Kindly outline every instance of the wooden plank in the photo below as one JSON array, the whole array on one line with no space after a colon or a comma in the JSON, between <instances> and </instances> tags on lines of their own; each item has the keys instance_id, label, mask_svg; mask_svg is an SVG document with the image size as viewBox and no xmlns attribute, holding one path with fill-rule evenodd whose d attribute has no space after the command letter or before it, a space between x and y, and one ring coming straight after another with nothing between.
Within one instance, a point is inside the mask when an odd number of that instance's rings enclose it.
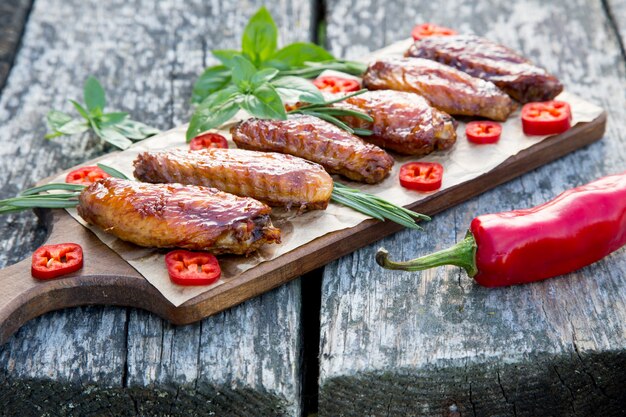
<instances>
[{"instance_id":1,"label":"wooden plank","mask_svg":"<svg viewBox=\"0 0 626 417\"><path fill-rule=\"evenodd\" d=\"M377 248L384 245L397 259L407 259L447 247L461 239L472 218L478 214L534 206L567 189L624 169L625 143L626 97L615 88L624 85L624 62L600 2L571 1L546 4L539 2L448 2L445 7L432 2L331 1L327 2L328 44L334 53L354 57L406 36L415 23L430 21L482 35L515 48L559 75L569 90L610 110L608 129L602 140L436 216L423 233L404 231L354 253L326 267L323 279L320 346L320 416L445 415L622 415L626 407L623 395L626 336L623 325L626 314L626 253L623 248L605 260L564 277L530 285L488 290L476 285L456 267L446 267L420 273L393 272L380 269L372 259Z\"/></svg>"},{"instance_id":2,"label":"wooden plank","mask_svg":"<svg viewBox=\"0 0 626 417\"><path fill-rule=\"evenodd\" d=\"M221 415L238 415L238 408L253 409L260 415L294 415L300 412L299 350L300 281L294 283L212 319L184 328L174 327L147 313L129 309L94 307L67 310L42 316L25 326L0 349L0 402L3 415L13 415L32 409L35 414L111 415L172 414L195 408ZM132 117L163 129L186 120L190 114L188 100L193 80L209 61L208 49L235 47L247 19L262 2L188 2L162 1L114 2L39 0L35 3L23 41L23 45L0 101L0 169L5 173L0 180L0 199L10 196L51 174L114 149L96 139L84 137L60 138L53 142L44 141L46 111L51 107L70 111L67 98L81 98L82 81L90 74L96 75L106 88L111 109L131 111ZM12 264L31 253L46 238L46 227L31 213L0 217L0 265ZM282 1L268 7L276 18L284 42L310 38L312 4L305 2L295 5ZM112 261L106 268L117 269ZM126 299L135 295L127 291Z\"/></svg>"}]
</instances>

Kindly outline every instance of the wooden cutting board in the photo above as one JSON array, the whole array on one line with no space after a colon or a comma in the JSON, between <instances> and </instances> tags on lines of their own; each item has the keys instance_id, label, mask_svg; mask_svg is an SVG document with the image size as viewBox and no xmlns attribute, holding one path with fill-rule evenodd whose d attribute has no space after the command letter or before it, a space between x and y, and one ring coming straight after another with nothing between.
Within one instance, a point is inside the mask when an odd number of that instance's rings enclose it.
<instances>
[{"instance_id":1,"label":"wooden cutting board","mask_svg":"<svg viewBox=\"0 0 626 417\"><path fill-rule=\"evenodd\" d=\"M50 281L36 281L30 274L30 257L0 271L0 344L4 343L19 327L32 318L53 310L91 304L130 306L148 310L176 324L185 324L197 321L259 295L342 256L374 242L401 229L399 225L390 222L366 221L354 227L328 234L275 259L261 264L175 308L164 296L117 254L63 210L44 210L37 212L50 229L46 244L74 242L84 247L85 265L83 269L64 278ZM469 181L444 190L408 207L424 214L433 215L518 176L598 140L603 136L606 125L606 112L589 123L580 123L565 133L542 141L511 157L491 171Z\"/></svg>"}]
</instances>

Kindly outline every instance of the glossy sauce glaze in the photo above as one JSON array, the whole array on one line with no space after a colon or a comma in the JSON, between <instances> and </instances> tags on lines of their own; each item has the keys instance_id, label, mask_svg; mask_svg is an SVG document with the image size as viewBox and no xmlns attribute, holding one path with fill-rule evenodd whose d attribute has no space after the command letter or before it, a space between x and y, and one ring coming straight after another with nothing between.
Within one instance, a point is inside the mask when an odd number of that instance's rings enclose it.
<instances>
[{"instance_id":1,"label":"glossy sauce glaze","mask_svg":"<svg viewBox=\"0 0 626 417\"><path fill-rule=\"evenodd\" d=\"M403 154L420 156L425 155L437 150L443 150L451 148L456 141L456 123L450 115L431 106L428 101L418 94L391 90L378 90L367 92L335 104L335 107L357 110L366 113L375 120L371 122L352 116L343 116L339 118L354 128L370 129L373 134L362 139L384 148Z\"/></svg>"},{"instance_id":2,"label":"glossy sauce glaze","mask_svg":"<svg viewBox=\"0 0 626 417\"><path fill-rule=\"evenodd\" d=\"M427 37L415 42L407 52L407 56L431 59L456 68L472 76L492 82L516 100L522 103L551 100L563 90L563 86L557 78L520 55L508 48L483 38L472 35L457 35L453 36L441 36Z\"/></svg>"},{"instance_id":3,"label":"glossy sauce glaze","mask_svg":"<svg viewBox=\"0 0 626 417\"><path fill-rule=\"evenodd\" d=\"M498 89L493 83L476 78L454 68L428 59L414 58L387 58L371 63L363 77L364 86L371 90L387 89L417 93L427 99L432 106L447 113L454 115L480 116L503 122L516 107L511 98Z\"/></svg>"},{"instance_id":4,"label":"glossy sauce glaze","mask_svg":"<svg viewBox=\"0 0 626 417\"><path fill-rule=\"evenodd\" d=\"M280 231L272 226L269 216L271 208L255 199L238 197L213 188L172 184L150 184L114 178L108 178L92 184L83 191L79 198L78 213L89 223L97 226L123 240L147 247L169 248L174 247L220 253L246 254L252 252L265 243L280 243Z\"/></svg>"},{"instance_id":5,"label":"glossy sauce glaze","mask_svg":"<svg viewBox=\"0 0 626 417\"><path fill-rule=\"evenodd\" d=\"M230 129L235 143L241 148L254 150L279 152L294 155L322 165L328 172L340 174L352 180L369 183L376 183L381 181L389 174L394 162L392 157L375 145L366 143L359 138L327 122L313 116L301 115L292 115L286 120L272 120L248 119Z\"/></svg>"},{"instance_id":6,"label":"glossy sauce glaze","mask_svg":"<svg viewBox=\"0 0 626 417\"><path fill-rule=\"evenodd\" d=\"M319 165L294 156L270 152L262 152L239 149L204 149L199 151L179 150L152 152L145 152L139 155L134 162L134 175L139 180L154 183L176 183L214 187L220 190L240 196L251 197L273 206L293 207L300 210L309 209L326 209L333 189L333 181L327 172Z\"/></svg>"}]
</instances>

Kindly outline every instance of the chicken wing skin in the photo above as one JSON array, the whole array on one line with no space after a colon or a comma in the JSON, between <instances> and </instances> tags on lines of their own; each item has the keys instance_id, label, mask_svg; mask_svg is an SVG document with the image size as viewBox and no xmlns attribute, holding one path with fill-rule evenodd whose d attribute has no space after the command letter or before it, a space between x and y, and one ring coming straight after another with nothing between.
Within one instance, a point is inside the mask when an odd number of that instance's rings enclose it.
<instances>
[{"instance_id":1,"label":"chicken wing skin","mask_svg":"<svg viewBox=\"0 0 626 417\"><path fill-rule=\"evenodd\" d=\"M286 120L272 120L248 119L230 129L234 141L240 148L265 151L271 151L285 153L300 157L321 164L328 172L339 174L353 180L373 184L381 181L388 176L393 165L393 158L377 146L366 143L359 138L329 123L318 118L306 115L292 115Z\"/></svg>"},{"instance_id":2,"label":"chicken wing skin","mask_svg":"<svg viewBox=\"0 0 626 417\"><path fill-rule=\"evenodd\" d=\"M388 58L372 62L363 77L364 86L372 90L387 89L417 93L425 98L436 108L453 115L480 116L503 122L516 107L512 99L497 88L493 83L476 78L454 68L431 60L419 58Z\"/></svg>"},{"instance_id":3,"label":"chicken wing skin","mask_svg":"<svg viewBox=\"0 0 626 417\"><path fill-rule=\"evenodd\" d=\"M329 174L319 165L294 156L270 152L262 152L239 149L204 149L199 151L179 150L152 152L145 152L139 155L134 162L134 175L139 180L152 183L176 183L214 187L225 192L241 196L254 198L272 206L294 207L300 209L326 209L333 189L333 181Z\"/></svg>"},{"instance_id":4,"label":"chicken wing skin","mask_svg":"<svg viewBox=\"0 0 626 417\"><path fill-rule=\"evenodd\" d=\"M516 100L522 103L551 100L563 90L563 86L557 78L510 49L489 40L473 35L457 35L455 36L442 36L426 37L416 42L407 52L408 56L431 59L456 68L470 75L492 82Z\"/></svg>"},{"instance_id":5,"label":"chicken wing skin","mask_svg":"<svg viewBox=\"0 0 626 417\"><path fill-rule=\"evenodd\" d=\"M89 185L79 196L78 213L88 222L122 239L141 246L164 248L175 247L216 253L247 254L258 249L264 243L280 243L280 231L272 225L269 215L270 207L251 198L241 198L212 188L174 184L150 184L114 178L108 178Z\"/></svg>"},{"instance_id":6,"label":"chicken wing skin","mask_svg":"<svg viewBox=\"0 0 626 417\"><path fill-rule=\"evenodd\" d=\"M437 150L449 149L456 141L456 128L457 124L451 116L444 112L434 108L422 97L413 93L389 90L378 90L367 92L347 99L333 105L336 107L356 110L366 113L375 120L371 122L352 116L345 116L339 117L351 127L372 130L372 135L363 137L367 141L402 154L422 156Z\"/></svg>"}]
</instances>

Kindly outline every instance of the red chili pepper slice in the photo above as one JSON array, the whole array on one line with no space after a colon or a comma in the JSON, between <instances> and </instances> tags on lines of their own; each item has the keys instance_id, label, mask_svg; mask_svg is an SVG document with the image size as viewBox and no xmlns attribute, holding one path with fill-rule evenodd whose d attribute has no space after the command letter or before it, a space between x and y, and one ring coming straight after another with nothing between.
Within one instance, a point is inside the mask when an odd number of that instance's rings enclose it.
<instances>
[{"instance_id":1,"label":"red chili pepper slice","mask_svg":"<svg viewBox=\"0 0 626 417\"><path fill-rule=\"evenodd\" d=\"M111 176L105 172L97 166L87 166L79 168L68 173L65 180L66 183L76 184L89 185L101 179L106 178Z\"/></svg>"},{"instance_id":2,"label":"red chili pepper slice","mask_svg":"<svg viewBox=\"0 0 626 417\"><path fill-rule=\"evenodd\" d=\"M458 33L452 29L430 23L423 23L425 24L416 25L413 29L411 33L414 40L419 40L425 37L434 36L448 36L455 35Z\"/></svg>"},{"instance_id":3,"label":"red chili pepper slice","mask_svg":"<svg viewBox=\"0 0 626 417\"><path fill-rule=\"evenodd\" d=\"M80 245L73 243L62 243L64 244L45 245L37 249L32 256L31 271L32 277L42 280L46 280L54 278L77 271L83 267L83 252Z\"/></svg>"},{"instance_id":4,"label":"red chili pepper slice","mask_svg":"<svg viewBox=\"0 0 626 417\"><path fill-rule=\"evenodd\" d=\"M499 123L490 121L474 121L466 124L466 136L469 141L476 144L484 144L495 143L500 139L502 128Z\"/></svg>"},{"instance_id":5,"label":"red chili pepper slice","mask_svg":"<svg viewBox=\"0 0 626 417\"><path fill-rule=\"evenodd\" d=\"M217 259L214 255L203 252L195 252L184 250L175 250L168 253L165 257L165 262L171 281L176 284L185 286L200 285L209 285L217 281L221 275L221 270Z\"/></svg>"},{"instance_id":6,"label":"red chili pepper slice","mask_svg":"<svg viewBox=\"0 0 626 417\"><path fill-rule=\"evenodd\" d=\"M442 164L431 162L411 162L403 165L400 169L399 179L402 186L408 189L419 191L433 191L438 189L442 186L443 168Z\"/></svg>"},{"instance_id":7,"label":"red chili pepper slice","mask_svg":"<svg viewBox=\"0 0 626 417\"><path fill-rule=\"evenodd\" d=\"M228 144L226 138L220 134L214 133L205 133L195 137L191 140L189 145L191 150L197 150L209 148L228 148Z\"/></svg>"},{"instance_id":8,"label":"red chili pepper slice","mask_svg":"<svg viewBox=\"0 0 626 417\"><path fill-rule=\"evenodd\" d=\"M324 92L336 93L343 92L352 92L357 91L361 88L359 83L357 80L339 77L331 76L325 76L323 77L319 77L313 80L314 85L320 90Z\"/></svg>"},{"instance_id":9,"label":"red chili pepper slice","mask_svg":"<svg viewBox=\"0 0 626 417\"><path fill-rule=\"evenodd\" d=\"M562 133L568 130L571 126L571 109L568 103L560 101L550 101L546 102L537 102L527 103L522 109L521 115L522 121L523 132L528 135L550 135Z\"/></svg>"}]
</instances>

